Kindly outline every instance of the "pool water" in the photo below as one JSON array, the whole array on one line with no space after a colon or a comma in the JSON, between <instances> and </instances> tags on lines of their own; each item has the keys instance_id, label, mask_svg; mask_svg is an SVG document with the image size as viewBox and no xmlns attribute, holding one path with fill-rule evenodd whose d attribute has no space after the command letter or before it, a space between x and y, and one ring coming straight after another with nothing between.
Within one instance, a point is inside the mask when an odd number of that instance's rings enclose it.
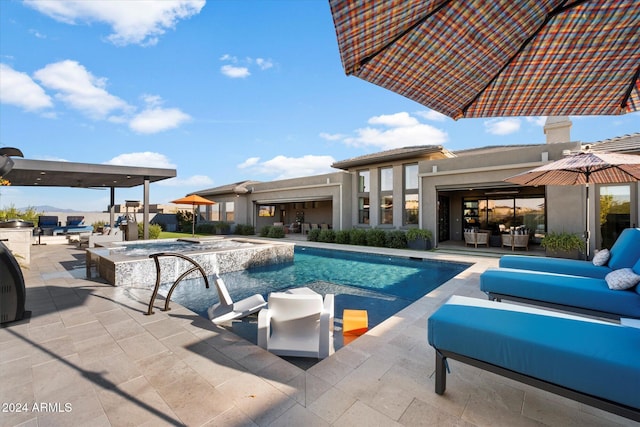
<instances>
[{"instance_id":1,"label":"pool water","mask_svg":"<svg viewBox=\"0 0 640 427\"><path fill-rule=\"evenodd\" d=\"M368 310L369 328L373 327L468 268L470 264L385 256L296 246L293 263L280 264L221 274L234 302L259 292L267 299L269 293L296 287L307 287L323 295L330 293L335 294L335 318L341 323L343 308ZM208 308L219 300L212 280L209 289L205 288L203 278L184 281L176 288L171 299L206 318ZM165 295L171 283L162 285L160 293Z\"/></svg>"}]
</instances>

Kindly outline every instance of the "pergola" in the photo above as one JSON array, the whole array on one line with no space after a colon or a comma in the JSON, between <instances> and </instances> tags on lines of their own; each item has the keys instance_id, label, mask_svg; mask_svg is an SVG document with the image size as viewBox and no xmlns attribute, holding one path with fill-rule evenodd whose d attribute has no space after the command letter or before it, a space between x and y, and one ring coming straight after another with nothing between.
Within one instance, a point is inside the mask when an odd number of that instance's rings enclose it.
<instances>
[{"instance_id":1,"label":"pergola","mask_svg":"<svg viewBox=\"0 0 640 427\"><path fill-rule=\"evenodd\" d=\"M110 218L110 223L114 224L115 188L130 188L143 185L143 216L144 238L148 240L149 208L149 187L150 183L176 177L176 170L145 167L79 163L60 161L32 160L13 157L14 166L3 178L10 180L12 186L69 187L74 188L110 188L110 202L109 206Z\"/></svg>"}]
</instances>

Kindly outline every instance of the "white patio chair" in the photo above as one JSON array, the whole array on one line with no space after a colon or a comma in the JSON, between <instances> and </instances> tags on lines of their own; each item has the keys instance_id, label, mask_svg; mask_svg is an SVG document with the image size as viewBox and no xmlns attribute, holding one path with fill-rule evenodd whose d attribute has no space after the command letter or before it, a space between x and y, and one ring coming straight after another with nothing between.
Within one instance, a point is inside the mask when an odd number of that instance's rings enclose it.
<instances>
[{"instance_id":1,"label":"white patio chair","mask_svg":"<svg viewBox=\"0 0 640 427\"><path fill-rule=\"evenodd\" d=\"M214 281L219 297L220 302L213 305L207 310L208 316L212 322L216 324L235 319L242 318L259 311L267 305L262 295L256 294L236 302L233 301L222 279L218 276L214 274Z\"/></svg>"},{"instance_id":2,"label":"white patio chair","mask_svg":"<svg viewBox=\"0 0 640 427\"><path fill-rule=\"evenodd\" d=\"M323 300L321 295L309 292L282 293L274 292L269 295L268 307L260 311L258 317L258 345L272 353L283 356L312 357L320 359L328 357L333 351L334 294L327 294Z\"/></svg>"}]
</instances>

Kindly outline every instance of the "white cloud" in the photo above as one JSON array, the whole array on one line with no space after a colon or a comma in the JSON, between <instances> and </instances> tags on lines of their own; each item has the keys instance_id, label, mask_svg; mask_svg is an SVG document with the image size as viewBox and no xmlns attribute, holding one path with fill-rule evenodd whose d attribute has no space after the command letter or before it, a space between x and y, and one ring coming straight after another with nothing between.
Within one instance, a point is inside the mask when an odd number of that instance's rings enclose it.
<instances>
[{"instance_id":1,"label":"white cloud","mask_svg":"<svg viewBox=\"0 0 640 427\"><path fill-rule=\"evenodd\" d=\"M536 117L527 117L525 118L528 123L531 123L538 126L544 126L547 118L547 116L538 116Z\"/></svg>"},{"instance_id":2,"label":"white cloud","mask_svg":"<svg viewBox=\"0 0 640 427\"><path fill-rule=\"evenodd\" d=\"M25 73L17 71L5 64L0 64L0 102L20 107L27 111L36 111L54 106L51 99L45 92L42 87L35 82Z\"/></svg>"},{"instance_id":3,"label":"white cloud","mask_svg":"<svg viewBox=\"0 0 640 427\"><path fill-rule=\"evenodd\" d=\"M148 107L140 113L134 116L129 123L129 127L136 132L146 134L151 134L161 132L167 130L176 128L185 122L189 121L192 118L187 114L176 108L161 108L162 100L159 96L151 95L146 95L143 97Z\"/></svg>"},{"instance_id":4,"label":"white cloud","mask_svg":"<svg viewBox=\"0 0 640 427\"><path fill-rule=\"evenodd\" d=\"M336 161L333 157L327 156L305 155L306 156L296 158L280 155L263 162L259 162L260 158L252 158L248 159L237 167L244 169L249 169L254 173L270 177L273 179L283 179L317 175L337 171L330 166Z\"/></svg>"},{"instance_id":5,"label":"white cloud","mask_svg":"<svg viewBox=\"0 0 640 427\"><path fill-rule=\"evenodd\" d=\"M170 187L195 187L200 188L213 185L213 181L210 177L202 175L195 175L190 177L184 178L179 177L158 181L157 185L161 186Z\"/></svg>"},{"instance_id":6,"label":"white cloud","mask_svg":"<svg viewBox=\"0 0 640 427\"><path fill-rule=\"evenodd\" d=\"M322 132L318 135L322 138L329 141L336 141L345 138L345 135L343 134L332 134L324 132Z\"/></svg>"},{"instance_id":7,"label":"white cloud","mask_svg":"<svg viewBox=\"0 0 640 427\"><path fill-rule=\"evenodd\" d=\"M520 130L521 123L519 119L513 118L506 118L504 119L495 119L489 120L484 123L485 131L490 134L497 135L506 135L514 133Z\"/></svg>"},{"instance_id":8,"label":"white cloud","mask_svg":"<svg viewBox=\"0 0 640 427\"><path fill-rule=\"evenodd\" d=\"M414 112L416 113L415 114L425 119L432 121L436 121L440 122L444 121L449 118L449 117L445 115L434 110L428 109L427 110Z\"/></svg>"},{"instance_id":9,"label":"white cloud","mask_svg":"<svg viewBox=\"0 0 640 427\"><path fill-rule=\"evenodd\" d=\"M34 73L34 77L46 87L57 92L55 96L71 108L75 109L92 118L97 119L105 118L114 111L125 111L130 109L126 102L111 94L105 90L107 79L95 77L76 61L66 60L50 64Z\"/></svg>"},{"instance_id":10,"label":"white cloud","mask_svg":"<svg viewBox=\"0 0 640 427\"><path fill-rule=\"evenodd\" d=\"M105 163L105 164L125 166L129 166L150 167L157 168L174 169L176 166L170 162L170 161L165 155L154 152L137 152L135 153L126 153L115 157Z\"/></svg>"},{"instance_id":11,"label":"white cloud","mask_svg":"<svg viewBox=\"0 0 640 427\"><path fill-rule=\"evenodd\" d=\"M396 114L376 116L369 119L368 123L372 125L380 125L377 127L370 127L355 129L356 136L343 138L346 144L361 147L373 147L377 149L389 149L419 145L436 145L445 143L448 139L447 133L442 130L426 124L419 122L419 120L405 112L396 113Z\"/></svg>"},{"instance_id":12,"label":"white cloud","mask_svg":"<svg viewBox=\"0 0 640 427\"><path fill-rule=\"evenodd\" d=\"M223 65L220 69L222 74L228 77L233 78L247 78L250 74L248 68L244 67L238 67L226 64L228 65Z\"/></svg>"},{"instance_id":13,"label":"white cloud","mask_svg":"<svg viewBox=\"0 0 640 427\"><path fill-rule=\"evenodd\" d=\"M254 166L254 165L258 164L258 163L260 159L259 157L252 157L250 158L249 158L242 163L238 165L239 170L240 169L243 169Z\"/></svg>"},{"instance_id":14,"label":"white cloud","mask_svg":"<svg viewBox=\"0 0 640 427\"><path fill-rule=\"evenodd\" d=\"M246 57L240 61L237 57L230 54L224 54L218 59L221 61L231 63L221 66L220 70L223 75L232 78L245 78L251 76L251 69L256 67L263 71L267 70L274 67L274 63L271 59L259 58L254 59L250 57Z\"/></svg>"},{"instance_id":15,"label":"white cloud","mask_svg":"<svg viewBox=\"0 0 640 427\"><path fill-rule=\"evenodd\" d=\"M261 58L257 58L256 60L256 64L263 70L266 70L273 67L274 65L272 61L268 59Z\"/></svg>"},{"instance_id":16,"label":"white cloud","mask_svg":"<svg viewBox=\"0 0 640 427\"><path fill-rule=\"evenodd\" d=\"M187 19L199 13L205 4L205 0L172 0L150 1L74 0L25 0L25 4L50 17L61 22L71 24L100 22L109 25L113 32L106 38L116 45L138 44L143 45L155 45L158 41L158 37L165 33L166 29L173 29L180 20Z\"/></svg>"}]
</instances>

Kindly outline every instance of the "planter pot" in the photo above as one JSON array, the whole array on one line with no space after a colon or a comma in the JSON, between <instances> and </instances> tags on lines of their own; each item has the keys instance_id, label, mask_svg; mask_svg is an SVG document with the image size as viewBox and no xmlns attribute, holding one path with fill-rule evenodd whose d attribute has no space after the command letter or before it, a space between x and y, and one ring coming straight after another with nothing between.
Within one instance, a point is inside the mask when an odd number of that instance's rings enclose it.
<instances>
[{"instance_id":1,"label":"planter pot","mask_svg":"<svg viewBox=\"0 0 640 427\"><path fill-rule=\"evenodd\" d=\"M501 235L491 235L490 238L490 246L493 247L501 247L502 245L502 240Z\"/></svg>"},{"instance_id":2,"label":"planter pot","mask_svg":"<svg viewBox=\"0 0 640 427\"><path fill-rule=\"evenodd\" d=\"M578 259L576 260L584 259L584 255L580 249L569 250L569 251L565 250L551 249L546 249L546 256L549 257L561 258L572 259Z\"/></svg>"},{"instance_id":3,"label":"planter pot","mask_svg":"<svg viewBox=\"0 0 640 427\"><path fill-rule=\"evenodd\" d=\"M418 250L430 250L432 247L431 240L420 238L422 239L416 239L407 241L407 245L409 249Z\"/></svg>"}]
</instances>

